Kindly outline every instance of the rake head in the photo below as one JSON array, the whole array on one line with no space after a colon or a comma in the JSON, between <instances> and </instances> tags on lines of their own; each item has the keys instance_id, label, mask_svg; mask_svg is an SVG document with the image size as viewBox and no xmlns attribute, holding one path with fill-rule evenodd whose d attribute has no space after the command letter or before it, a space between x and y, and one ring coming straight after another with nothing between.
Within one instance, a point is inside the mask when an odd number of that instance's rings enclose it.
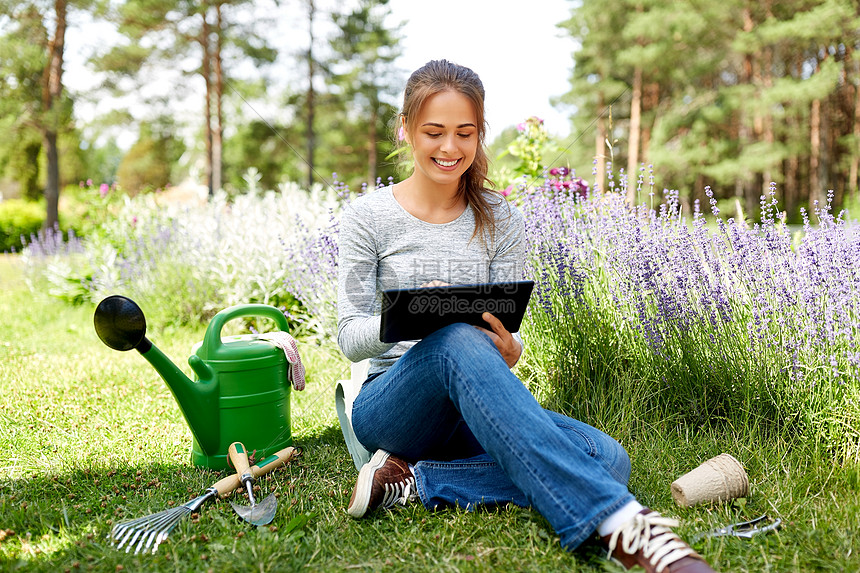
<instances>
[{"instance_id":1,"label":"rake head","mask_svg":"<svg viewBox=\"0 0 860 573\"><path fill-rule=\"evenodd\" d=\"M213 496L211 492L207 492L183 505L123 523L117 524L112 528L109 537L119 550L125 547L125 552L129 553L134 545L134 553L147 552L155 553L160 543L164 541L175 526L187 515L195 511L208 499Z\"/></svg>"}]
</instances>

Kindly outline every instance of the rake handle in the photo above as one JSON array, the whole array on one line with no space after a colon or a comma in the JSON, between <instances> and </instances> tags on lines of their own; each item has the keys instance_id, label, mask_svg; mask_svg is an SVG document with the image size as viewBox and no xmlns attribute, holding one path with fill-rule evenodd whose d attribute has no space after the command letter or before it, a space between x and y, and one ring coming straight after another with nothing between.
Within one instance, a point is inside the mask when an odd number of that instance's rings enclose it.
<instances>
[{"instance_id":1,"label":"rake handle","mask_svg":"<svg viewBox=\"0 0 860 573\"><path fill-rule=\"evenodd\" d=\"M275 469L284 465L297 454L295 447L288 447L271 455L248 469L254 478L263 476L269 473ZM211 487L218 492L219 497L223 497L238 488L242 482L239 473L235 473L228 476L220 480Z\"/></svg>"}]
</instances>

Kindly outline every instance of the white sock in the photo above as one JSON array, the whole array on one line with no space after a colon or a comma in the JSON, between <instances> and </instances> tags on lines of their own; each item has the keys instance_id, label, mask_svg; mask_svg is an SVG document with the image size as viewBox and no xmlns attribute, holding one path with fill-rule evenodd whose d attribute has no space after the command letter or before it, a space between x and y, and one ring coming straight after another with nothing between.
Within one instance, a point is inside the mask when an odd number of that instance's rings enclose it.
<instances>
[{"instance_id":1,"label":"white sock","mask_svg":"<svg viewBox=\"0 0 860 573\"><path fill-rule=\"evenodd\" d=\"M644 508L639 502L634 499L623 506L607 517L607 519L600 523L597 529L599 535L603 537L611 534Z\"/></svg>"}]
</instances>

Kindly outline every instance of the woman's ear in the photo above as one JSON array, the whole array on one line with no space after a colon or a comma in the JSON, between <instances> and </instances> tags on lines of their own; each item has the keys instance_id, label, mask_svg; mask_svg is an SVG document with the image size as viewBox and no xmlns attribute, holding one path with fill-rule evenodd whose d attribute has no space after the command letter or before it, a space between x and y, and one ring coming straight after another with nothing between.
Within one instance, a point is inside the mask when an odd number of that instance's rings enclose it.
<instances>
[{"instance_id":1,"label":"woman's ear","mask_svg":"<svg viewBox=\"0 0 860 573\"><path fill-rule=\"evenodd\" d=\"M401 123L400 127L398 131L398 139L401 141L405 141L407 145L411 145L410 137L408 131L406 127L406 120L405 116L401 115L400 118Z\"/></svg>"}]
</instances>

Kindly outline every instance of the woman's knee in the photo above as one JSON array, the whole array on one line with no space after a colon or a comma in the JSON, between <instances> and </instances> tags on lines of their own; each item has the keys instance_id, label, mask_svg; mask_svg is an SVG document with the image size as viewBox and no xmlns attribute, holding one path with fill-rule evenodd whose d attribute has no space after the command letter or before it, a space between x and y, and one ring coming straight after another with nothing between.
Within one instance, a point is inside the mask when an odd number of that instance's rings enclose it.
<instances>
[{"instance_id":1,"label":"woman's knee","mask_svg":"<svg viewBox=\"0 0 860 573\"><path fill-rule=\"evenodd\" d=\"M628 453L619 442L606 433L583 422L552 411L547 410L551 418L554 418L556 424L568 433L569 438L580 444L590 455L599 461L609 472L616 481L625 485L628 483L631 472L631 463Z\"/></svg>"},{"instance_id":2,"label":"woman's knee","mask_svg":"<svg viewBox=\"0 0 860 573\"><path fill-rule=\"evenodd\" d=\"M612 443L614 447L614 454L612 466L614 475L619 482L625 485L628 483L631 473L631 461L629 455L624 447L618 442L612 438Z\"/></svg>"},{"instance_id":3,"label":"woman's knee","mask_svg":"<svg viewBox=\"0 0 860 573\"><path fill-rule=\"evenodd\" d=\"M478 360L484 360L495 351L495 346L490 338L473 326L465 323L454 323L436 331L418 343L414 349L438 357L443 358L450 363L459 364L471 364Z\"/></svg>"},{"instance_id":4,"label":"woman's knee","mask_svg":"<svg viewBox=\"0 0 860 573\"><path fill-rule=\"evenodd\" d=\"M458 347L469 343L473 344L479 341L490 340L487 336L472 325L465 323L453 323L438 330L425 338L423 342L429 342L435 344L441 343L455 347Z\"/></svg>"},{"instance_id":5,"label":"woman's knee","mask_svg":"<svg viewBox=\"0 0 860 573\"><path fill-rule=\"evenodd\" d=\"M628 483L631 472L631 461L629 455L624 447L616 440L603 432L596 430L599 434L599 446L597 455L606 465L610 472L617 481L625 485Z\"/></svg>"}]
</instances>

